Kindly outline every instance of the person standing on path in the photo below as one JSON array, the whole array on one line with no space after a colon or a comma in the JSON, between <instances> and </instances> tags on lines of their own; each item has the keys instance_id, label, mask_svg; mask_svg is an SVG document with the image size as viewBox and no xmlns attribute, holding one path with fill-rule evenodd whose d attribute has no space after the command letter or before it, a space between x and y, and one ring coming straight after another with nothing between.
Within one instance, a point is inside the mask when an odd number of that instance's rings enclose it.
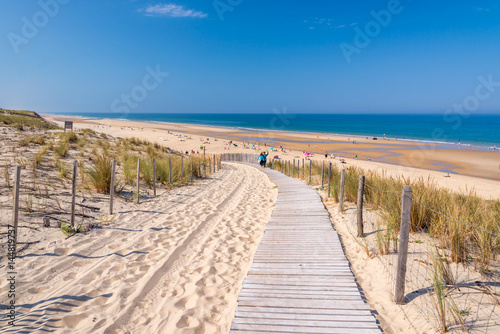
<instances>
[{"instance_id":1,"label":"person standing on path","mask_svg":"<svg viewBox=\"0 0 500 334\"><path fill-rule=\"evenodd\" d=\"M259 155L259 160L260 166L264 168L266 167L268 153L266 150L265 152L261 152L260 157Z\"/></svg>"}]
</instances>

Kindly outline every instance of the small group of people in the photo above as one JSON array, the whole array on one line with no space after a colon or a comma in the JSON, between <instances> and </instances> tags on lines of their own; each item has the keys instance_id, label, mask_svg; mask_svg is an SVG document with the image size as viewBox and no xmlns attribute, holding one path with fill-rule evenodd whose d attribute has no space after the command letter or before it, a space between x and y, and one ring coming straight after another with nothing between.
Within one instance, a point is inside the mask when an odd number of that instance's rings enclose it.
<instances>
[{"instance_id":1,"label":"small group of people","mask_svg":"<svg viewBox=\"0 0 500 334\"><path fill-rule=\"evenodd\" d=\"M266 151L262 151L259 156L258 161L261 167L265 168L267 163L267 157L269 153Z\"/></svg>"}]
</instances>

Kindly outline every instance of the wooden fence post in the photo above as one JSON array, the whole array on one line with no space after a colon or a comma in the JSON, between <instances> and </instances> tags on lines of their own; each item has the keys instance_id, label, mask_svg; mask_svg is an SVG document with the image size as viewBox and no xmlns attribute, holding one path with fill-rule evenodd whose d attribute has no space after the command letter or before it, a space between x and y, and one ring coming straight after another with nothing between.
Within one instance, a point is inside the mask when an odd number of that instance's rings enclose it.
<instances>
[{"instance_id":1,"label":"wooden fence post","mask_svg":"<svg viewBox=\"0 0 500 334\"><path fill-rule=\"evenodd\" d=\"M339 195L339 212L342 212L343 210L344 193L345 181L345 169L342 169L341 172L340 190Z\"/></svg>"},{"instance_id":2,"label":"wooden fence post","mask_svg":"<svg viewBox=\"0 0 500 334\"><path fill-rule=\"evenodd\" d=\"M16 257L17 253L18 228L19 212L19 198L20 186L21 168L20 166L16 166L14 190L14 199L13 212L14 240L14 246L13 244L14 250L11 252L13 260Z\"/></svg>"},{"instance_id":3,"label":"wooden fence post","mask_svg":"<svg viewBox=\"0 0 500 334\"><path fill-rule=\"evenodd\" d=\"M157 159L153 158L153 185L154 197L156 197L156 160Z\"/></svg>"},{"instance_id":4,"label":"wooden fence post","mask_svg":"<svg viewBox=\"0 0 500 334\"><path fill-rule=\"evenodd\" d=\"M292 178L294 178L295 174L295 159L293 159L292 175Z\"/></svg>"},{"instance_id":5,"label":"wooden fence post","mask_svg":"<svg viewBox=\"0 0 500 334\"><path fill-rule=\"evenodd\" d=\"M399 242L398 265L396 274L395 297L395 302L398 304L405 304L405 281L407 262L409 235L411 220L412 192L412 186L404 186L403 190L401 214L401 222Z\"/></svg>"},{"instance_id":6,"label":"wooden fence post","mask_svg":"<svg viewBox=\"0 0 500 334\"><path fill-rule=\"evenodd\" d=\"M180 184L183 184L183 174L184 170L183 172L184 166L183 168L184 164L183 159L183 155L181 155L181 163L180 178Z\"/></svg>"},{"instance_id":7,"label":"wooden fence post","mask_svg":"<svg viewBox=\"0 0 500 334\"><path fill-rule=\"evenodd\" d=\"M172 183L172 172L171 157L168 158L169 172L169 187Z\"/></svg>"},{"instance_id":8,"label":"wooden fence post","mask_svg":"<svg viewBox=\"0 0 500 334\"><path fill-rule=\"evenodd\" d=\"M305 161L306 160L302 159L302 179L306 180L305 179Z\"/></svg>"},{"instance_id":9,"label":"wooden fence post","mask_svg":"<svg viewBox=\"0 0 500 334\"><path fill-rule=\"evenodd\" d=\"M324 168L325 162L323 159L322 164L321 180L321 187L323 190L324 184Z\"/></svg>"},{"instance_id":10,"label":"wooden fence post","mask_svg":"<svg viewBox=\"0 0 500 334\"><path fill-rule=\"evenodd\" d=\"M137 166L137 204L139 204L140 200L140 159L138 159Z\"/></svg>"},{"instance_id":11,"label":"wooden fence post","mask_svg":"<svg viewBox=\"0 0 500 334\"><path fill-rule=\"evenodd\" d=\"M112 164L111 182L110 187L110 203L109 212L111 216L113 213L113 205L114 197L115 179L116 163L116 159L113 159Z\"/></svg>"},{"instance_id":12,"label":"wooden fence post","mask_svg":"<svg viewBox=\"0 0 500 334\"><path fill-rule=\"evenodd\" d=\"M364 235L363 218L363 206L364 190L365 176L361 175L359 178L358 192L357 203L357 237L363 237Z\"/></svg>"},{"instance_id":13,"label":"wooden fence post","mask_svg":"<svg viewBox=\"0 0 500 334\"><path fill-rule=\"evenodd\" d=\"M73 228L74 230L75 223L74 225L75 207L76 194L77 176L77 161L75 160L74 162L72 186L72 195L71 214L71 219L70 221Z\"/></svg>"},{"instance_id":14,"label":"wooden fence post","mask_svg":"<svg viewBox=\"0 0 500 334\"><path fill-rule=\"evenodd\" d=\"M205 157L203 161L204 179L205 178L207 177L207 173L206 162Z\"/></svg>"},{"instance_id":15,"label":"wooden fence post","mask_svg":"<svg viewBox=\"0 0 500 334\"><path fill-rule=\"evenodd\" d=\"M312 183L312 160L308 160L310 161L309 168L309 182L308 182L310 186Z\"/></svg>"},{"instance_id":16,"label":"wooden fence post","mask_svg":"<svg viewBox=\"0 0 500 334\"><path fill-rule=\"evenodd\" d=\"M328 199L331 195L331 173L332 163L329 163L328 176Z\"/></svg>"},{"instance_id":17,"label":"wooden fence post","mask_svg":"<svg viewBox=\"0 0 500 334\"><path fill-rule=\"evenodd\" d=\"M190 182L193 183L193 159L194 158L190 157Z\"/></svg>"}]
</instances>

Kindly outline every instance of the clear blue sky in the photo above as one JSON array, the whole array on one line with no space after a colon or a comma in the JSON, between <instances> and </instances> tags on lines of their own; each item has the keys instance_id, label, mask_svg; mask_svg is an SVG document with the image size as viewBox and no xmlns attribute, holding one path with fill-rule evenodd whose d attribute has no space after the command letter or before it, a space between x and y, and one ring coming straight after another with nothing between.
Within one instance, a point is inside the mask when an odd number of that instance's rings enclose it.
<instances>
[{"instance_id":1,"label":"clear blue sky","mask_svg":"<svg viewBox=\"0 0 500 334\"><path fill-rule=\"evenodd\" d=\"M500 5L497 0L423 0L401 1L396 11L388 1L319 0L299 1L228 0L206 1L184 0L161 1L125 0L51 0L33 1L3 0L0 12L0 107L29 109L41 112L111 112L112 108L127 107L133 112L268 112L286 105L288 112L301 113L406 113L431 112L440 113L476 94L479 76L499 83L475 108L473 112L500 112ZM348 62L340 45L356 47L355 38L359 31L366 32L367 25L373 29L368 44L364 39ZM391 21L383 26L376 22L371 12L391 9ZM160 82L145 77L157 67L170 75L159 77ZM126 103L123 96L133 93L136 98ZM488 91L483 86L482 97Z\"/></svg>"}]
</instances>

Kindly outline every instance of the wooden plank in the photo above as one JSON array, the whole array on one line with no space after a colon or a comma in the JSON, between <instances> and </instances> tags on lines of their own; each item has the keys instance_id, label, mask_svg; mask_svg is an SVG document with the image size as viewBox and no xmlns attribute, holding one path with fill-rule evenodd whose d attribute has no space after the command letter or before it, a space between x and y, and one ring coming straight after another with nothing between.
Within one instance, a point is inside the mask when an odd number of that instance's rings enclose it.
<instances>
[{"instance_id":1,"label":"wooden plank","mask_svg":"<svg viewBox=\"0 0 500 334\"><path fill-rule=\"evenodd\" d=\"M299 315L326 315L359 316L370 316L372 312L367 310L363 311L356 311L355 313L351 310L315 309L300 308L300 307L292 309L288 308L262 307L252 307L240 306L236 311L236 316L241 312L248 312L261 313L273 315L276 315L277 318L281 318L282 314Z\"/></svg>"},{"instance_id":2,"label":"wooden plank","mask_svg":"<svg viewBox=\"0 0 500 334\"><path fill-rule=\"evenodd\" d=\"M293 326L313 327L334 328L349 328L356 329L365 328L363 329L371 328L375 329L379 327L373 322L360 321L358 320L354 322L350 321L344 321L338 320L334 321L326 320L308 320L294 319ZM286 326L290 326L290 320L286 319L258 318L260 319L248 318L236 318L233 322L235 324L260 324L271 325Z\"/></svg>"},{"instance_id":3,"label":"wooden plank","mask_svg":"<svg viewBox=\"0 0 500 334\"><path fill-rule=\"evenodd\" d=\"M332 291L328 292L322 291L293 291L287 290L283 291L256 290L248 290L242 291L239 295L239 297L246 297L279 298L288 298L293 299L298 298L302 299L325 300L361 300L361 295L360 297L359 291L349 291L345 292L339 291Z\"/></svg>"},{"instance_id":4,"label":"wooden plank","mask_svg":"<svg viewBox=\"0 0 500 334\"><path fill-rule=\"evenodd\" d=\"M319 284L315 285L304 286L299 284L290 284L284 283L268 284L248 283L243 283L244 289L249 291L252 290L258 290L281 291L287 291L289 290L298 292L302 291L306 291L310 292L315 291L329 292L340 291L344 292L351 291L358 293L360 293L355 282L349 283L331 284L327 286Z\"/></svg>"},{"instance_id":5,"label":"wooden plank","mask_svg":"<svg viewBox=\"0 0 500 334\"><path fill-rule=\"evenodd\" d=\"M365 315L339 314L341 315L328 313L329 314L319 314L311 313L313 314L295 313L287 313L282 309L281 313L248 312L237 311L235 316L239 321L237 322L243 323L246 319L250 320L255 318L260 319L292 320L306 320L319 321L323 320L325 321L348 322L356 321L363 322L371 322L373 325L373 315L369 312ZM265 323L265 320L260 320Z\"/></svg>"},{"instance_id":6,"label":"wooden plank","mask_svg":"<svg viewBox=\"0 0 500 334\"><path fill-rule=\"evenodd\" d=\"M289 326L271 325L264 325L242 324L234 324L231 328L230 333L250 333L247 331L254 331L254 333L283 333L281 334L290 333L330 333L334 334L339 333L352 333L355 329L355 333L360 334L365 334L380 333L380 330L376 329L366 328L348 328L350 329L339 327L341 328L315 327L304 327L294 326L289 323Z\"/></svg>"},{"instance_id":7,"label":"wooden plank","mask_svg":"<svg viewBox=\"0 0 500 334\"><path fill-rule=\"evenodd\" d=\"M370 310L369 306L361 300L357 301L344 301L340 303L336 302L320 300L312 300L297 298L282 299L272 298L261 298L243 297L238 299L238 305L245 306L279 307L292 308L297 307L315 309L330 309L353 310Z\"/></svg>"},{"instance_id":8,"label":"wooden plank","mask_svg":"<svg viewBox=\"0 0 500 334\"><path fill-rule=\"evenodd\" d=\"M271 276L249 275L245 280L245 282L252 282L259 283L266 282L264 283L277 282L285 282L288 284L291 282L295 282L300 283L305 285L314 284L324 284L326 285L330 283L341 282L355 282L354 277L346 277L316 276L312 278L308 276L297 275L291 276L281 275L277 275Z\"/></svg>"},{"instance_id":9,"label":"wooden plank","mask_svg":"<svg viewBox=\"0 0 500 334\"><path fill-rule=\"evenodd\" d=\"M306 263L305 264L299 263L256 263L252 264L251 268L255 269L260 268L269 268L292 269L296 268L313 269L328 269L333 268L331 269L342 268L349 268L347 261L344 263L314 263L312 264Z\"/></svg>"},{"instance_id":10,"label":"wooden plank","mask_svg":"<svg viewBox=\"0 0 500 334\"><path fill-rule=\"evenodd\" d=\"M307 333L311 333L310 331L302 332L294 332L279 330L279 332L275 331L271 332L267 331L255 330L250 330L246 329L248 330L230 330L229 334L254 334L273 333L286 334ZM328 333L333 334L341 333L344 334L347 332L352 333L352 331L346 331L346 329L329 329ZM371 330L356 330L356 333L367 334L378 333L382 333L378 330L373 330L369 329ZM319 333L326 333L323 331ZM294 329L298 331L298 328Z\"/></svg>"}]
</instances>

